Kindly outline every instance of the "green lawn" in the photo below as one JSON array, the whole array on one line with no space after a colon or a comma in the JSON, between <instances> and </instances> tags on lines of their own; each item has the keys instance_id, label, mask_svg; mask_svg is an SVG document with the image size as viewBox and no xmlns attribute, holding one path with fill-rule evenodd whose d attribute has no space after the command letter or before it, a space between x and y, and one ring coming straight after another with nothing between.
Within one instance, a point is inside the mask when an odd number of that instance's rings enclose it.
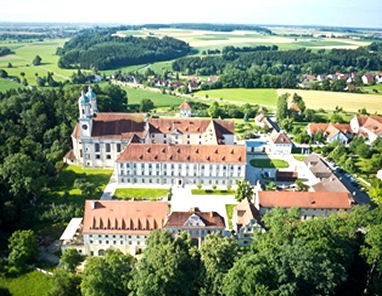
<instances>
[{"instance_id":1,"label":"green lawn","mask_svg":"<svg viewBox=\"0 0 382 296\"><path fill-rule=\"evenodd\" d=\"M280 159L252 159L250 162L250 163L253 167L262 168L288 168L289 166L288 162L285 161Z\"/></svg>"},{"instance_id":2,"label":"green lawn","mask_svg":"<svg viewBox=\"0 0 382 296\"><path fill-rule=\"evenodd\" d=\"M24 88L24 86L23 85L13 81L6 79L4 79L0 78L0 92L3 92L9 90L9 89Z\"/></svg>"},{"instance_id":3,"label":"green lawn","mask_svg":"<svg viewBox=\"0 0 382 296\"><path fill-rule=\"evenodd\" d=\"M199 97L205 98L207 94L209 98L221 99L234 103L239 103L243 104L248 103L253 104L257 104L270 107L275 107L277 100L277 94L275 89L252 89L235 88L231 89L219 89L215 90L199 91L194 94Z\"/></svg>"},{"instance_id":4,"label":"green lawn","mask_svg":"<svg viewBox=\"0 0 382 296\"><path fill-rule=\"evenodd\" d=\"M303 154L293 154L293 156L296 160L300 161L304 161L308 156Z\"/></svg>"},{"instance_id":5,"label":"green lawn","mask_svg":"<svg viewBox=\"0 0 382 296\"><path fill-rule=\"evenodd\" d=\"M139 188L120 188L116 190L113 198L127 200L135 199L142 200L151 200L153 201L158 200L169 195L169 189L165 189Z\"/></svg>"},{"instance_id":6,"label":"green lawn","mask_svg":"<svg viewBox=\"0 0 382 296\"><path fill-rule=\"evenodd\" d=\"M70 165L61 170L58 178L51 187L50 201L57 204L68 203L74 203L83 206L84 200L87 199L99 199L111 176L113 171L112 169L106 169L84 168L74 165ZM84 196L79 189L73 188L73 184L76 179L83 179L95 185L96 185L96 190L89 196Z\"/></svg>"},{"instance_id":7,"label":"green lawn","mask_svg":"<svg viewBox=\"0 0 382 296\"><path fill-rule=\"evenodd\" d=\"M158 92L151 91L146 89L139 88L123 87L127 92L128 99L128 103L131 104L137 104L139 105L142 100L145 99L149 99L153 102L155 107L178 107L184 100L185 99L181 98L165 94L165 95L158 91Z\"/></svg>"},{"instance_id":8,"label":"green lawn","mask_svg":"<svg viewBox=\"0 0 382 296\"><path fill-rule=\"evenodd\" d=\"M33 296L41 296L48 295L48 291L52 288L53 283L51 277L42 273L37 271L34 271L29 273L22 275L16 278L10 278L0 277L0 287L5 287L9 289L11 295L16 296L26 296L24 295Z\"/></svg>"},{"instance_id":9,"label":"green lawn","mask_svg":"<svg viewBox=\"0 0 382 296\"><path fill-rule=\"evenodd\" d=\"M235 190L231 190L217 189L214 190L210 189L192 189L191 192L194 195L233 195L235 194Z\"/></svg>"},{"instance_id":10,"label":"green lawn","mask_svg":"<svg viewBox=\"0 0 382 296\"><path fill-rule=\"evenodd\" d=\"M234 206L235 208L236 204L227 204L225 205L226 209L227 217L228 221L227 221L228 223L228 227L231 231L233 228L232 221Z\"/></svg>"}]
</instances>

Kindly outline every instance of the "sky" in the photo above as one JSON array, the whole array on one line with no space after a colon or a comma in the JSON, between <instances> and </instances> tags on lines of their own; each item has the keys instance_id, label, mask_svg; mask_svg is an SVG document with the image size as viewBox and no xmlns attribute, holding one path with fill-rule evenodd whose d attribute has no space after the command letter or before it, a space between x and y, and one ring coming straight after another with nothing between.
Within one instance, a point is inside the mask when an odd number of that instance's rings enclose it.
<instances>
[{"instance_id":1,"label":"sky","mask_svg":"<svg viewBox=\"0 0 382 296\"><path fill-rule=\"evenodd\" d=\"M134 0L109 0L105 1L89 0L0 0L0 22L8 21L23 22L61 22L137 24L158 23L225 23L258 24L305 25L315 25L353 27L361 27L382 28L382 0L376 0L248 0Z\"/></svg>"}]
</instances>

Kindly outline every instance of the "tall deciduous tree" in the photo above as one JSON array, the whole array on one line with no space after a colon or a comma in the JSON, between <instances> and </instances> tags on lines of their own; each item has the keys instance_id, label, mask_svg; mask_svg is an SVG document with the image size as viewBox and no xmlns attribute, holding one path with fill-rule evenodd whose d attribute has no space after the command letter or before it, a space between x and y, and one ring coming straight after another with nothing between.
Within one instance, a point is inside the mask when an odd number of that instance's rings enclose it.
<instances>
[{"instance_id":1,"label":"tall deciduous tree","mask_svg":"<svg viewBox=\"0 0 382 296\"><path fill-rule=\"evenodd\" d=\"M32 64L35 66L41 65L42 58L38 55L35 55L37 56L33 59Z\"/></svg>"},{"instance_id":2,"label":"tall deciduous tree","mask_svg":"<svg viewBox=\"0 0 382 296\"><path fill-rule=\"evenodd\" d=\"M287 93L280 96L279 95L277 106L277 112L276 116L278 121L280 121L288 117L288 103L289 93Z\"/></svg>"},{"instance_id":3,"label":"tall deciduous tree","mask_svg":"<svg viewBox=\"0 0 382 296\"><path fill-rule=\"evenodd\" d=\"M26 268L28 264L32 263L37 260L38 250L35 236L33 230L19 230L15 231L9 239L9 245L8 245L10 252L8 258L10 264L15 267L20 271Z\"/></svg>"},{"instance_id":4,"label":"tall deciduous tree","mask_svg":"<svg viewBox=\"0 0 382 296\"><path fill-rule=\"evenodd\" d=\"M235 199L240 202L241 201L244 199L248 199L250 202L253 198L253 193L254 195L253 187L247 180L243 179L241 180L236 180L237 190L236 188L235 195Z\"/></svg>"},{"instance_id":5,"label":"tall deciduous tree","mask_svg":"<svg viewBox=\"0 0 382 296\"><path fill-rule=\"evenodd\" d=\"M64 269L70 272L74 272L77 266L84 260L84 256L80 254L77 250L73 248L68 248L70 249L65 250L60 259L60 264L63 268Z\"/></svg>"},{"instance_id":6,"label":"tall deciduous tree","mask_svg":"<svg viewBox=\"0 0 382 296\"><path fill-rule=\"evenodd\" d=\"M48 292L48 296L81 296L80 287L81 277L77 275L59 268L57 268L53 275L53 285L52 289Z\"/></svg>"}]
</instances>

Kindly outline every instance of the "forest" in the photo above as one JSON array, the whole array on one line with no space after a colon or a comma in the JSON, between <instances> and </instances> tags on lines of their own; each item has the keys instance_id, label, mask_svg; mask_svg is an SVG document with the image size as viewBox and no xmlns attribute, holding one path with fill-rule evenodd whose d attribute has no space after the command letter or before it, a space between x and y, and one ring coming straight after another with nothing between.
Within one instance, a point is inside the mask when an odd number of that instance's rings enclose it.
<instances>
[{"instance_id":1,"label":"forest","mask_svg":"<svg viewBox=\"0 0 382 296\"><path fill-rule=\"evenodd\" d=\"M222 50L221 54L208 56L186 57L178 59L171 64L174 71L179 71L188 75L220 75L219 81L213 84L204 86L205 89L210 88L234 88L238 87L251 88L292 88L296 87L298 76L304 74L316 75L340 72L347 73L358 72L377 71L382 68L382 54L381 45L377 43L373 43L366 47L361 47L355 50L343 49L333 49L329 50L321 49L317 51L313 51L309 49L297 49L280 51L277 47L255 49L251 51L246 48L227 47Z\"/></svg>"},{"instance_id":2,"label":"forest","mask_svg":"<svg viewBox=\"0 0 382 296\"><path fill-rule=\"evenodd\" d=\"M85 29L64 44L63 48L58 48L57 53L60 57L58 64L60 68L71 68L76 69L78 68L103 70L138 64L149 63L178 58L186 55L191 52L191 47L186 43L180 40L167 36L160 39L153 37L142 38L130 36L126 37L121 37L113 35L119 28L95 28L93 29Z\"/></svg>"}]
</instances>

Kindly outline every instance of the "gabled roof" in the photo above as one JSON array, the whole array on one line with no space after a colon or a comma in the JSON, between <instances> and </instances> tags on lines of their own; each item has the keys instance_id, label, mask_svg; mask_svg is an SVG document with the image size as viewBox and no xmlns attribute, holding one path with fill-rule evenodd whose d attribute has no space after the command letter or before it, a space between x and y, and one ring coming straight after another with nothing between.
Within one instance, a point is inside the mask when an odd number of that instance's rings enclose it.
<instances>
[{"instance_id":1,"label":"gabled roof","mask_svg":"<svg viewBox=\"0 0 382 296\"><path fill-rule=\"evenodd\" d=\"M301 109L294 103L292 103L289 107L290 110L293 110L297 112L301 112Z\"/></svg>"},{"instance_id":2,"label":"gabled roof","mask_svg":"<svg viewBox=\"0 0 382 296\"><path fill-rule=\"evenodd\" d=\"M92 134L91 135L92 138L130 138L136 135L142 138L145 136L145 115L138 113L96 113L93 118ZM78 138L80 137L80 124L78 123L75 128L72 134L73 137Z\"/></svg>"},{"instance_id":3,"label":"gabled roof","mask_svg":"<svg viewBox=\"0 0 382 296\"><path fill-rule=\"evenodd\" d=\"M242 164L246 164L246 150L244 145L192 145L178 144L174 145L168 144L143 144L129 143L116 161L121 162L176 162L199 163L211 163Z\"/></svg>"},{"instance_id":4,"label":"gabled roof","mask_svg":"<svg viewBox=\"0 0 382 296\"><path fill-rule=\"evenodd\" d=\"M166 133L164 134L172 133L172 131L177 130L185 134L191 134L195 133L197 134L205 132L211 123L223 134L234 134L234 122L230 120L205 119L185 118L176 118L178 119L170 118L151 118L148 120L149 124L149 128L151 133Z\"/></svg>"},{"instance_id":5,"label":"gabled roof","mask_svg":"<svg viewBox=\"0 0 382 296\"><path fill-rule=\"evenodd\" d=\"M258 191L259 206L261 207L272 208L277 207L288 208L295 207L300 208L323 209L351 209L352 205L354 201L351 196L348 192L288 192Z\"/></svg>"},{"instance_id":6,"label":"gabled roof","mask_svg":"<svg viewBox=\"0 0 382 296\"><path fill-rule=\"evenodd\" d=\"M318 183L312 186L313 190L317 192L349 192L348 190L343 184L334 174L330 174L330 176L326 178L320 179L322 180Z\"/></svg>"},{"instance_id":7,"label":"gabled roof","mask_svg":"<svg viewBox=\"0 0 382 296\"><path fill-rule=\"evenodd\" d=\"M181 228L185 229L196 228L220 228L224 229L225 227L224 218L216 212L201 212L198 208L194 208L189 211L185 212L172 212L169 216L164 228ZM199 218L201 223L198 225L191 226L193 223L189 221L194 217ZM195 218L194 221L198 222Z\"/></svg>"},{"instance_id":8,"label":"gabled roof","mask_svg":"<svg viewBox=\"0 0 382 296\"><path fill-rule=\"evenodd\" d=\"M272 138L271 138L273 143L276 144L280 144L291 145L292 143L288 136L283 132L282 131L277 133L277 132L272 133Z\"/></svg>"},{"instance_id":9,"label":"gabled roof","mask_svg":"<svg viewBox=\"0 0 382 296\"><path fill-rule=\"evenodd\" d=\"M185 101L179 106L179 109L184 109L191 110L191 106Z\"/></svg>"},{"instance_id":10,"label":"gabled roof","mask_svg":"<svg viewBox=\"0 0 382 296\"><path fill-rule=\"evenodd\" d=\"M311 153L304 161L305 164L312 173L317 177L322 178L323 176L327 176L329 177L332 173L330 169L321 159L318 155L312 154Z\"/></svg>"},{"instance_id":11,"label":"gabled roof","mask_svg":"<svg viewBox=\"0 0 382 296\"><path fill-rule=\"evenodd\" d=\"M246 199L244 199L234 208L234 212L233 216L235 220L234 222L239 225L243 226L248 224L251 220L256 220L260 223L260 215L259 211L255 208L254 204L250 202Z\"/></svg>"},{"instance_id":12,"label":"gabled roof","mask_svg":"<svg viewBox=\"0 0 382 296\"><path fill-rule=\"evenodd\" d=\"M83 233L92 234L107 234L111 233L116 234L135 234L140 233L145 234L150 233L151 230L162 229L168 212L168 203L160 201L150 202L152 201L129 201L107 200L86 200L85 204L85 208L83 229Z\"/></svg>"},{"instance_id":13,"label":"gabled roof","mask_svg":"<svg viewBox=\"0 0 382 296\"><path fill-rule=\"evenodd\" d=\"M311 135L313 135L320 130L324 131L324 136L328 139L330 139L336 135L341 132L342 134L347 135L352 134L353 132L350 126L350 124L343 124L323 123L312 123L308 124L308 130Z\"/></svg>"},{"instance_id":14,"label":"gabled roof","mask_svg":"<svg viewBox=\"0 0 382 296\"><path fill-rule=\"evenodd\" d=\"M370 132L376 135L378 135L382 134L382 116L368 116L368 117L364 123L363 123L362 127L366 129Z\"/></svg>"}]
</instances>

